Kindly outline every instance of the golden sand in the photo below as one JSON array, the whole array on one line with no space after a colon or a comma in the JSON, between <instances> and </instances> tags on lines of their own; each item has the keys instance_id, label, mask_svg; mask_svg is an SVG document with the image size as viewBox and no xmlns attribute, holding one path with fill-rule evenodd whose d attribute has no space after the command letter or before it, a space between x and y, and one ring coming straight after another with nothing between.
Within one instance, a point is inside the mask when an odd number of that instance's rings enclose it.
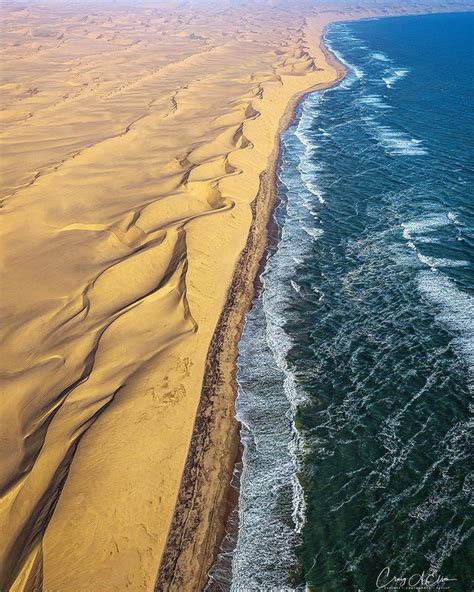
<instances>
[{"instance_id":1,"label":"golden sand","mask_svg":"<svg viewBox=\"0 0 474 592\"><path fill-rule=\"evenodd\" d=\"M3 3L1 110L2 287L0 304L3 330L0 479L0 590L78 592L201 589L221 532L225 496L236 448L233 400L236 346L266 237L266 226L273 199L273 181L279 131L289 120L298 98L308 90L335 82L342 70L319 46L323 27L332 20L362 16L368 12L310 10L308 3L249 2L224 4L217 1L206 7L201 3L132 4Z\"/></svg>"}]
</instances>

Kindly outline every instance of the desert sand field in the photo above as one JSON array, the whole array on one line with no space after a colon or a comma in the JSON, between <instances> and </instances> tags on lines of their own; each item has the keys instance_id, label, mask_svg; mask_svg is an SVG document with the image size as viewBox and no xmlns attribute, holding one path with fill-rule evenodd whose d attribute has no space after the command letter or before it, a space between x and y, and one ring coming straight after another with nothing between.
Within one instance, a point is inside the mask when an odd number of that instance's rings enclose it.
<instances>
[{"instance_id":1,"label":"desert sand field","mask_svg":"<svg viewBox=\"0 0 474 592\"><path fill-rule=\"evenodd\" d=\"M0 432L0 589L13 591L86 592L137 590L196 590L202 587L222 529L225 496L237 447L233 407L235 348L266 239L266 227L274 196L273 182L279 131L290 121L297 99L310 89L336 82L344 70L319 46L324 25L333 20L369 15L365 9L311 7L310 2L116 2L25 2L2 2L1 72L1 271L2 385ZM377 14L390 9L378 6Z\"/></svg>"}]
</instances>

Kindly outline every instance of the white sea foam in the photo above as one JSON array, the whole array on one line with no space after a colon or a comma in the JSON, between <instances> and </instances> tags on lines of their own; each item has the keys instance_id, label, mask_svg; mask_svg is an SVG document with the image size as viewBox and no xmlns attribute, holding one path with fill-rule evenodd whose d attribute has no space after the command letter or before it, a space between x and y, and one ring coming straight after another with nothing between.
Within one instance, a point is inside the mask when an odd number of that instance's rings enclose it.
<instances>
[{"instance_id":1,"label":"white sea foam","mask_svg":"<svg viewBox=\"0 0 474 592\"><path fill-rule=\"evenodd\" d=\"M316 199L318 188L309 184L317 174L318 162L314 159L316 121L313 108L318 103L309 99L296 130L285 138L286 164L278 179L286 189L285 220L278 245L262 276L263 290L251 313L257 316L245 330L241 346L242 355L246 355L239 370L244 377L250 372L250 385L254 382L253 371L259 376L268 372L269 391L257 388L248 393L240 392L237 404L239 418L248 427L243 427L244 457L239 503L240 521L237 544L232 561L232 591L281 589L281 583L292 567L293 553L305 521L306 509L304 493L298 478L304 448L293 419L298 408L307 402L306 392L298 386L293 370L288 361L288 354L294 344L284 328L293 303L302 290L294 275L295 265L305 260L306 252L323 230L311 226L318 217L322 194ZM291 502L290 510L293 529L283 520L276 502L281 498ZM278 553L278 567L274 563L274 553Z\"/></svg>"},{"instance_id":2,"label":"white sea foam","mask_svg":"<svg viewBox=\"0 0 474 592\"><path fill-rule=\"evenodd\" d=\"M292 429L294 437L289 444L289 451L294 464L294 468L292 478L293 500L293 508L292 517L296 532L300 534L306 522L306 503L303 489L298 477L298 472L300 468L298 459L301 453L302 444L298 432L293 422L292 424Z\"/></svg>"},{"instance_id":3,"label":"white sea foam","mask_svg":"<svg viewBox=\"0 0 474 592\"><path fill-rule=\"evenodd\" d=\"M461 260L456 260L445 258L438 258L422 255L417 249L417 256L420 261L425 265L432 269L445 268L449 268L466 267L470 265L469 261Z\"/></svg>"},{"instance_id":4,"label":"white sea foam","mask_svg":"<svg viewBox=\"0 0 474 592\"><path fill-rule=\"evenodd\" d=\"M295 132L295 134L299 141L303 144L306 149L308 155L312 154L318 148L318 144L313 140L315 139L310 138L308 133L309 129L305 129L305 125L300 123L298 127Z\"/></svg>"},{"instance_id":5,"label":"white sea foam","mask_svg":"<svg viewBox=\"0 0 474 592\"><path fill-rule=\"evenodd\" d=\"M459 227L463 227L465 226L463 222L459 219L459 216L455 213L450 211L447 213L447 217L448 217L450 221L452 221L454 225Z\"/></svg>"},{"instance_id":6,"label":"white sea foam","mask_svg":"<svg viewBox=\"0 0 474 592\"><path fill-rule=\"evenodd\" d=\"M290 407L285 392L279 388L284 377L272 352L262 344L266 339L275 346L280 345L283 353L291 344L291 340L285 338L279 325L282 319L277 314L273 318L274 326L269 327L265 321L267 317L266 306L278 308L279 304L275 302L264 304L261 297L256 303L251 313L253 317L246 325L243 339L240 346L241 356L239 363L239 391L237 401L237 416L241 424L241 436L244 446L239 505L239 526L236 547L232 557L232 578L230 589L236 592L264 587L269 590L283 580L294 564L293 550L297 533L282 519L277 500L288 490L293 478L294 466L288 447L293 435L285 415ZM279 566L274 566L273 551L278 548ZM251 388L245 392L242 382L248 381ZM261 380L262 389L252 387ZM275 294L271 291L269 295L270 301ZM268 540L273 545L269 549ZM278 388L271 388L277 384Z\"/></svg>"},{"instance_id":7,"label":"white sea foam","mask_svg":"<svg viewBox=\"0 0 474 592\"><path fill-rule=\"evenodd\" d=\"M264 290L263 297L263 307L267 321L266 326L266 340L272 352L278 367L284 375L284 388L286 396L291 406L293 413L297 410L298 406L306 401L306 397L305 393L297 388L294 376L287 363L286 357L293 344L291 339L285 331L282 326L285 320L279 311L284 306L283 302L279 304L274 303L275 295L270 292L267 294Z\"/></svg>"},{"instance_id":8,"label":"white sea foam","mask_svg":"<svg viewBox=\"0 0 474 592\"><path fill-rule=\"evenodd\" d=\"M290 280L290 283L292 287L295 291L295 292L300 293L301 291L301 287L298 283L293 280Z\"/></svg>"},{"instance_id":9,"label":"white sea foam","mask_svg":"<svg viewBox=\"0 0 474 592\"><path fill-rule=\"evenodd\" d=\"M318 299L318 301L322 301L324 299L324 295L318 287L314 286L312 286L313 292L317 295Z\"/></svg>"},{"instance_id":10,"label":"white sea foam","mask_svg":"<svg viewBox=\"0 0 474 592\"><path fill-rule=\"evenodd\" d=\"M324 194L318 186L315 180L317 173L322 172L322 162L316 159L317 151L319 146L314 139L316 133L314 128L320 112L315 108L319 105L322 96L318 94L308 98L305 104L301 118L295 131L295 135L301 143L304 149L298 156L299 161L298 168L301 179L305 187L309 193L317 198L320 204L324 204ZM304 199L303 205L311 212L313 216L317 216L317 213L313 206L308 200ZM325 131L323 135L329 135Z\"/></svg>"},{"instance_id":11,"label":"white sea foam","mask_svg":"<svg viewBox=\"0 0 474 592\"><path fill-rule=\"evenodd\" d=\"M402 223L403 233L403 237L407 240L407 244L411 249L415 251L418 258L422 263L431 269L465 267L470 265L469 261L453 259L428 256L421 253L415 243L427 244L440 243L435 234L438 229L447 226L452 223L452 217L449 213L445 215L444 213L434 213L413 220L408 222Z\"/></svg>"},{"instance_id":12,"label":"white sea foam","mask_svg":"<svg viewBox=\"0 0 474 592\"><path fill-rule=\"evenodd\" d=\"M454 342L466 357L474 379L474 298L467 293L460 290L452 280L438 270L427 270L419 273L418 278L418 285L420 290L430 301L438 306L440 311L438 316L440 320L459 333L460 337L456 338Z\"/></svg>"},{"instance_id":13,"label":"white sea foam","mask_svg":"<svg viewBox=\"0 0 474 592\"><path fill-rule=\"evenodd\" d=\"M434 213L406 222L402 223L403 235L407 240L415 238L418 240L428 233L432 233L441 227L448 225L450 222L449 214L439 213Z\"/></svg>"},{"instance_id":14,"label":"white sea foam","mask_svg":"<svg viewBox=\"0 0 474 592\"><path fill-rule=\"evenodd\" d=\"M318 239L323 235L324 231L320 228L313 228L303 225L303 229L308 235L309 236L314 239Z\"/></svg>"},{"instance_id":15,"label":"white sea foam","mask_svg":"<svg viewBox=\"0 0 474 592\"><path fill-rule=\"evenodd\" d=\"M403 69L396 69L390 70L386 72L386 76L383 76L382 78L387 88L392 88L395 84L397 82L403 78L407 76L410 71L409 69Z\"/></svg>"},{"instance_id":16,"label":"white sea foam","mask_svg":"<svg viewBox=\"0 0 474 592\"><path fill-rule=\"evenodd\" d=\"M378 94L369 94L359 98L358 103L366 107L366 114L362 118L371 134L384 149L386 153L392 156L404 155L405 156L419 156L426 155L427 151L420 139L411 137L402 131L381 123L382 117L384 117L383 111L394 108L384 100L384 97ZM387 78L388 84L393 84L395 80L400 78L407 74L408 70L399 69L394 71L392 79Z\"/></svg>"},{"instance_id":17,"label":"white sea foam","mask_svg":"<svg viewBox=\"0 0 474 592\"><path fill-rule=\"evenodd\" d=\"M315 218L318 218L318 213L314 206L314 200L310 199L305 196L303 196L302 204L305 209Z\"/></svg>"},{"instance_id":18,"label":"white sea foam","mask_svg":"<svg viewBox=\"0 0 474 592\"><path fill-rule=\"evenodd\" d=\"M314 181L311 173L317 172L315 171L309 172L302 170L300 170L302 180L305 187L311 194L317 198L320 204L325 204L324 194L318 187ZM318 213L312 207L308 207L309 211L316 217ZM304 205L307 206L305 201Z\"/></svg>"},{"instance_id":19,"label":"white sea foam","mask_svg":"<svg viewBox=\"0 0 474 592\"><path fill-rule=\"evenodd\" d=\"M398 155L413 156L419 156L426 155L427 151L423 145L422 141L418 139L409 137L405 133L385 125L381 125L372 119L370 123L375 137L388 154L394 156Z\"/></svg>"},{"instance_id":20,"label":"white sea foam","mask_svg":"<svg viewBox=\"0 0 474 592\"><path fill-rule=\"evenodd\" d=\"M371 55L372 58L378 61L385 62L390 62L390 58L385 54L381 52L373 52Z\"/></svg>"},{"instance_id":21,"label":"white sea foam","mask_svg":"<svg viewBox=\"0 0 474 592\"><path fill-rule=\"evenodd\" d=\"M384 102L383 98L379 95L367 95L360 98L359 101L362 104L377 108L378 109L392 109L391 106Z\"/></svg>"},{"instance_id":22,"label":"white sea foam","mask_svg":"<svg viewBox=\"0 0 474 592\"><path fill-rule=\"evenodd\" d=\"M278 311L281 306L275 306L275 296L274 289L279 290L279 283L275 286L267 285L267 290L263 292L264 309L266 318L266 330L267 342L273 353L277 366L284 375L284 392L290 406L287 416L291 423L292 437L288 443L288 451L292 465L291 481L293 490L292 503L293 507L292 516L296 533L300 533L305 521L305 508L304 493L297 476L300 469L301 443L298 432L294 423L294 418L299 406L307 401L306 393L297 387L295 377L287 362L287 355L293 345L292 341L283 328L284 319ZM291 279L290 282L298 294L302 288ZM282 267L288 271L285 275L291 273L287 264ZM282 299L278 295L277 300Z\"/></svg>"},{"instance_id":23,"label":"white sea foam","mask_svg":"<svg viewBox=\"0 0 474 592\"><path fill-rule=\"evenodd\" d=\"M301 293L301 286L293 279L295 258L301 261L313 241L322 235L323 229L313 227L301 217L303 208L311 213L313 218L319 217L316 206L324 203L324 197L316 183L317 174L320 169L314 153L316 146L314 138L317 134L318 106L321 95L313 95L307 99L295 135L300 142L300 148L293 152L293 159L298 162L299 178L293 179L290 174L292 169L287 169L286 185L290 190L294 182L297 190L288 201L286 220L277 250L272 258L273 264L271 269L263 275L264 289L262 293L262 301L265 318L266 341L271 351L277 367L284 377L283 386L285 397L289 404L287 416L291 426L291 437L288 443L288 452L292 467L291 471L292 495L292 516L296 534L300 532L305 522L306 508L303 490L297 476L300 470L303 444L294 422L294 418L298 408L307 402L307 395L297 384L295 376L287 361L287 354L294 345L284 328L288 315L288 291L281 288L288 282L296 293ZM317 201L313 202L308 195L317 196ZM308 193L301 191L301 180ZM305 241L302 232L311 239Z\"/></svg>"}]
</instances>

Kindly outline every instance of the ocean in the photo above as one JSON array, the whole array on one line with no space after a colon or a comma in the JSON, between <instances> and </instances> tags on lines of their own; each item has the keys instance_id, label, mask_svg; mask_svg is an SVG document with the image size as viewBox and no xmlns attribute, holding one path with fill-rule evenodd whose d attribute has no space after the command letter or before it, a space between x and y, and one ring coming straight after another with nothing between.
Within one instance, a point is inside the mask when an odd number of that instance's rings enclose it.
<instances>
[{"instance_id":1,"label":"ocean","mask_svg":"<svg viewBox=\"0 0 474 592\"><path fill-rule=\"evenodd\" d=\"M226 576L218 563L210 574L216 589L237 591L304 590L335 592L417 588L462 591L473 590L473 538L472 389L474 381L474 204L472 195L474 160L474 13L389 18L334 24L327 30L327 43L350 70L338 87L309 95L300 106L297 118L283 136L275 218L279 237L269 248L260 291L247 318L240 346L237 411L244 446L234 542L226 553Z\"/></svg>"}]
</instances>

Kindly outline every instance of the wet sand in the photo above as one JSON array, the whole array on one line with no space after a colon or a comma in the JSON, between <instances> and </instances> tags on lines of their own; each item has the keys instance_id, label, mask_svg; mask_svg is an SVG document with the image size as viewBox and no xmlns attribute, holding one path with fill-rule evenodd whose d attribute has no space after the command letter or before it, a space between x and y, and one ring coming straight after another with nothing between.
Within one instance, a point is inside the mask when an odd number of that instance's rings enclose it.
<instances>
[{"instance_id":1,"label":"wet sand","mask_svg":"<svg viewBox=\"0 0 474 592\"><path fill-rule=\"evenodd\" d=\"M387 13L391 8L377 7L377 12L319 9L316 15L305 2L287 6L273 2L208 5L175 3L159 9L147 1L137 5L12 3L3 3L1 111L2 288L0 301L2 322L0 472L0 588L10 590L80 591L103 590L196 590L202 587L222 534L226 493L238 445L234 416L235 362L244 315L252 300L253 283L266 243L267 225L274 199L279 132L292 120L297 103L306 92L335 83L344 72L320 43L324 25L335 20Z\"/></svg>"}]
</instances>

